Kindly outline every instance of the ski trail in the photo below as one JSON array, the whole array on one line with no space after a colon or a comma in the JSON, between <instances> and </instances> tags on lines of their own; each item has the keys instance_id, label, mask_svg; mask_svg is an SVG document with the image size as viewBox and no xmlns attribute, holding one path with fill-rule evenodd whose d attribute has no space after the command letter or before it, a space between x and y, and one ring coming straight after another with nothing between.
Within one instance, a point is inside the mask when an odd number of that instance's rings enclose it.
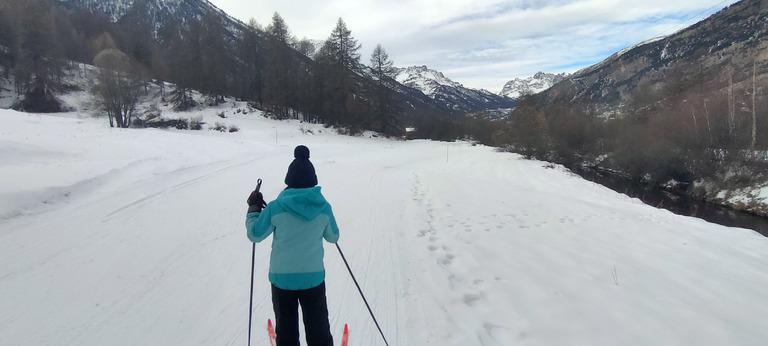
<instances>
[{"instance_id":1,"label":"ski trail","mask_svg":"<svg viewBox=\"0 0 768 346\"><path fill-rule=\"evenodd\" d=\"M146 345L243 345L247 339L251 249L244 230L245 200L259 177L265 181L262 191L269 202L284 188L283 179L296 144L308 145L324 194L332 205L341 231L340 243L390 345L641 344L760 344L765 339L766 293L766 239L745 230L721 227L661 211L539 163L466 143L403 142L337 136L316 125L316 136L301 132L295 123L239 118L252 123L237 134L194 133L142 130L106 130L102 121L81 120L100 136L61 137L73 133L74 122L51 119L51 126L22 114L4 118L19 135L6 138L22 149L27 147L26 135L44 130L35 148L23 152L29 159L5 150L14 165L4 166L6 176L26 179L25 172L35 172L34 179L5 189L11 195L0 195L1 202L17 207L0 226L0 291L5 299L0 299L0 334L9 344ZM352 346L384 344L334 245L327 243L325 257L331 328L338 344L345 323L349 323ZM253 345L269 344L263 326L273 314L267 277L271 239L256 245L253 296ZM10 196L27 188L31 204L16 205ZM35 160L48 163L41 169L30 162ZM36 199L50 202L36 207ZM280 133L280 144L271 135Z\"/></svg>"},{"instance_id":2,"label":"ski trail","mask_svg":"<svg viewBox=\"0 0 768 346\"><path fill-rule=\"evenodd\" d=\"M410 264L403 260L410 248L402 245L412 240L413 233L409 231L408 205L403 205L403 200L408 200L410 193L409 173L415 165L434 158L435 153L414 151L408 155L394 158L386 153L371 153L365 157L352 157L334 158L329 161L345 160L361 166L351 165L354 173L335 171L333 166L317 168L330 169L325 180L332 179L327 185L335 187L324 192L333 206L341 231L340 243L383 332L391 345L412 344L413 340L407 340L407 334L400 331L407 323L408 316L415 312L403 298L412 297L413 293L410 289L411 275L408 268ZM326 253L326 268L328 272L329 300L333 331L339 331L348 321L351 329L350 343L358 345L384 345L381 336L338 255L335 250ZM354 196L363 186L369 192L366 199L351 199L341 196ZM378 157L390 158L379 166L367 164L367 160ZM336 292L343 292L341 297L335 297ZM343 278L341 284L334 278ZM319 179L323 180L319 170Z\"/></svg>"},{"instance_id":3,"label":"ski trail","mask_svg":"<svg viewBox=\"0 0 768 346\"><path fill-rule=\"evenodd\" d=\"M10 315L2 322L23 330L34 324L55 324L75 331L58 342L80 344L109 344L109 340L143 340L148 344L224 344L234 342L233 337L247 331L246 323L232 325L226 321L247 321L247 306L238 302L248 299L250 260L250 243L245 239L242 221L245 213L245 198L251 186L247 177L252 174L254 161L269 162L267 157L217 162L160 173L137 166L131 171L138 174L127 180L111 180L109 185L90 190L73 188L73 198L55 209L4 222L10 233L4 233L5 244L21 251L2 261L3 281L0 285L4 292L18 292L18 300L4 304L29 306L26 315ZM268 260L268 246L257 247L254 295L254 316L271 316L269 286L264 284ZM84 316L76 319L51 320L41 310L50 304L60 307L56 316ZM49 328L29 340L33 344L47 343L57 331ZM199 200L200 211L176 208L178 201ZM122 328L125 323L146 326L147 331L138 339L135 331ZM173 333L175 320L196 332L180 335ZM205 210L213 216L207 220L188 216ZM11 237L17 227L26 227L25 236ZM44 235L29 243L32 231ZM211 303L203 306L193 302L207 299ZM39 276L37 272L51 272L55 275ZM119 176L128 177L130 172L122 170ZM192 319L183 317L191 314L200 316ZM49 293L49 287L56 290L55 296ZM234 295L244 299L231 300Z\"/></svg>"}]
</instances>

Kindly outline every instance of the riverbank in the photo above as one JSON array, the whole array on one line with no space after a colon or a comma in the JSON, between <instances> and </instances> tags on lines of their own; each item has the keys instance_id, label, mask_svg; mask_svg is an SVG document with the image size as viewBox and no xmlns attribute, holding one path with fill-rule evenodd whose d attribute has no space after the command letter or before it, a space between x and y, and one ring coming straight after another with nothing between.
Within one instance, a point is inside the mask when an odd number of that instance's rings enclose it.
<instances>
[{"instance_id":1,"label":"riverbank","mask_svg":"<svg viewBox=\"0 0 768 346\"><path fill-rule=\"evenodd\" d=\"M699 195L704 197L697 197L694 191L701 191L702 186L692 188L676 186L667 188L639 181L608 171L582 167L573 167L572 171L585 179L605 186L613 190L641 200L645 203L656 207L666 209L676 214L695 217L726 226L752 229L768 238L768 217L764 216L768 209L768 201L755 192L766 190L746 190L715 193Z\"/></svg>"}]
</instances>

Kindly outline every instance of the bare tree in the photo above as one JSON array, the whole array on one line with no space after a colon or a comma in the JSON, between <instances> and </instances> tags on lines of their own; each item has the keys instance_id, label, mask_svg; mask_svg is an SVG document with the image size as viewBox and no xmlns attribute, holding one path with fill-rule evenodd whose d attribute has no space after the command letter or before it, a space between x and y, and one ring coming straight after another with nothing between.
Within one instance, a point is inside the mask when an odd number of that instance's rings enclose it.
<instances>
[{"instance_id":1,"label":"bare tree","mask_svg":"<svg viewBox=\"0 0 768 346\"><path fill-rule=\"evenodd\" d=\"M143 83L134 72L130 58L122 52L116 49L106 49L97 55L94 60L94 64L100 68L98 79L92 90L101 108L107 112L111 127L128 128L131 124Z\"/></svg>"}]
</instances>

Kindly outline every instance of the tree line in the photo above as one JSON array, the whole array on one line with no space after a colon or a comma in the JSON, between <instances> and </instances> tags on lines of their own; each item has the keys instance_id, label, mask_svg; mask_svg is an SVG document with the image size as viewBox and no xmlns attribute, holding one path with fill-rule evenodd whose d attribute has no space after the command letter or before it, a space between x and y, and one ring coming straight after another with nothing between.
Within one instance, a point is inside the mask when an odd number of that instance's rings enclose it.
<instances>
[{"instance_id":1,"label":"tree line","mask_svg":"<svg viewBox=\"0 0 768 346\"><path fill-rule=\"evenodd\" d=\"M695 195L708 194L707 188L696 183L711 182L720 188L737 189L763 184L768 178L768 99L762 92L768 85L760 72L767 67L754 60L740 59L724 59L725 63L705 68L694 62L680 62L665 70L665 83L642 83L620 109L609 113L598 104L573 103L573 95L564 94L544 104L539 95L529 95L519 100L509 123L493 132L491 143L529 157L560 163L572 168L589 167L613 172L631 179L657 185L677 188Z\"/></svg>"},{"instance_id":2,"label":"tree line","mask_svg":"<svg viewBox=\"0 0 768 346\"><path fill-rule=\"evenodd\" d=\"M211 13L198 18L171 18L161 23L152 23L147 0L135 0L129 11L115 24L105 16L92 14L62 2L50 0L4 0L0 5L0 71L4 78L14 77L16 92L24 97L14 108L36 112L56 112L62 109L53 94L71 86L63 85L62 78L66 69L76 68L75 64L94 64L102 70L95 78L100 86L92 90L102 98L102 108L118 126L131 126L132 110L123 103L135 99L142 86L153 81L164 87L163 81L172 82L175 88L161 91L178 111L195 106L192 90L205 94L205 102L214 105L223 102L225 96L232 96L249 102L273 117L281 119L291 118L323 123L351 133L372 130L389 135L403 135L403 109L392 102L393 67L387 53L379 44L371 55L370 65L361 64L360 45L341 18L319 50L307 39L297 40L277 12L265 28L253 20L238 30L228 30L220 15ZM120 102L109 92L128 94Z\"/></svg>"}]
</instances>

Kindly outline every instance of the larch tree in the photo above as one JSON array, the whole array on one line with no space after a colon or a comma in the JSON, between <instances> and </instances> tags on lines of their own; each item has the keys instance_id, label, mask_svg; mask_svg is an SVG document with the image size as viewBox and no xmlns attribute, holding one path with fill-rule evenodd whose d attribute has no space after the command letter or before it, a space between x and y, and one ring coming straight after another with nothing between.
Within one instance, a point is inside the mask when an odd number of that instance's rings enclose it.
<instances>
[{"instance_id":1,"label":"larch tree","mask_svg":"<svg viewBox=\"0 0 768 346\"><path fill-rule=\"evenodd\" d=\"M393 66L393 61L389 59L387 52L382 48L381 44L377 44L371 55L370 64L370 68L372 69L373 73L380 85L381 85L386 78L392 78L395 73L395 69Z\"/></svg>"},{"instance_id":2,"label":"larch tree","mask_svg":"<svg viewBox=\"0 0 768 346\"><path fill-rule=\"evenodd\" d=\"M271 110L274 116L285 119L290 116L289 109L295 105L295 91L296 87L295 78L296 73L291 55L292 37L287 25L279 13L275 12L273 15L271 24L266 27L267 41L265 75L266 84L265 93L265 97L270 105Z\"/></svg>"},{"instance_id":3,"label":"larch tree","mask_svg":"<svg viewBox=\"0 0 768 346\"><path fill-rule=\"evenodd\" d=\"M325 42L321 50L323 55L330 59L331 62L341 67L351 71L355 71L359 68L360 60L360 55L358 52L361 46L352 35L351 30L348 29L342 18L339 18L336 26L329 37Z\"/></svg>"},{"instance_id":4,"label":"larch tree","mask_svg":"<svg viewBox=\"0 0 768 346\"><path fill-rule=\"evenodd\" d=\"M396 115L397 110L395 109L390 95L391 91L385 84L387 79L393 78L396 70L393 66L393 62L379 43L371 53L370 66L377 83L373 95L372 101L373 101L371 118L369 124L372 129L388 135L399 135L403 132L397 120Z\"/></svg>"}]
</instances>

